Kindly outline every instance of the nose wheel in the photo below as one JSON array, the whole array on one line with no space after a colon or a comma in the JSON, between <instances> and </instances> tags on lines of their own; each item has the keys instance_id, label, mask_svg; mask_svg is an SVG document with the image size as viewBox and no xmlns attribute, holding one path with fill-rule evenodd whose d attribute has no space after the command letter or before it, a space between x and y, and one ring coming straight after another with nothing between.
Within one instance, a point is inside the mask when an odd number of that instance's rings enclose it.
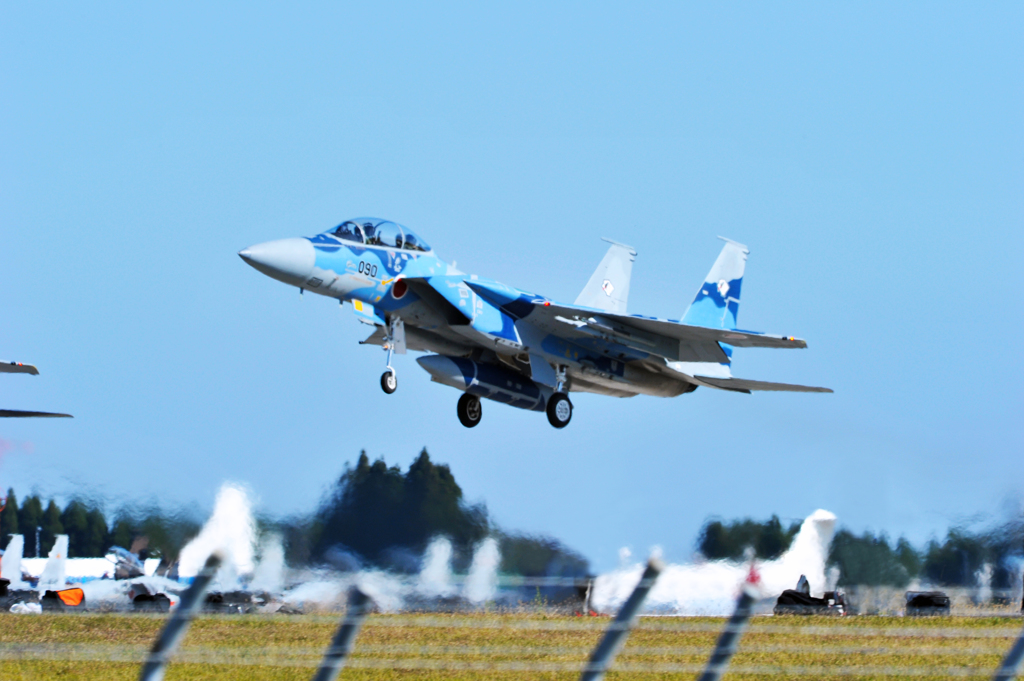
<instances>
[{"instance_id":1,"label":"nose wheel","mask_svg":"<svg viewBox=\"0 0 1024 681\"><path fill-rule=\"evenodd\" d=\"M482 406L479 398L465 392L458 401L457 408L457 412L459 420L465 427L470 428L474 427L479 424L482 417Z\"/></svg>"},{"instance_id":2,"label":"nose wheel","mask_svg":"<svg viewBox=\"0 0 1024 681\"><path fill-rule=\"evenodd\" d=\"M405 354L406 350L404 323L398 316L391 316L384 328L385 333L383 341L383 348L387 353L386 371L381 375L381 388L387 395L395 392L397 388L397 378L395 370L392 366L392 357L394 353Z\"/></svg>"},{"instance_id":3,"label":"nose wheel","mask_svg":"<svg viewBox=\"0 0 1024 681\"><path fill-rule=\"evenodd\" d=\"M568 425L571 419L573 407L567 395L563 393L555 393L549 399L546 406L546 413L550 424L557 429L561 429Z\"/></svg>"}]
</instances>

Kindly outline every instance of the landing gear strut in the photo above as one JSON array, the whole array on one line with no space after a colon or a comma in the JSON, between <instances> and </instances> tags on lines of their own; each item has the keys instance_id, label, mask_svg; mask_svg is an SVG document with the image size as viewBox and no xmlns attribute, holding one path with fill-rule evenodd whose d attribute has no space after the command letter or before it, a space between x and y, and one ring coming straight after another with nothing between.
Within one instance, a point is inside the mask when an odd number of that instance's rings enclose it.
<instances>
[{"instance_id":1,"label":"landing gear strut","mask_svg":"<svg viewBox=\"0 0 1024 681\"><path fill-rule=\"evenodd\" d=\"M566 365L559 365L554 368L556 381L555 392L548 400L545 410L550 424L558 430L568 425L571 419L573 407L567 395L568 388L567 369Z\"/></svg>"},{"instance_id":2,"label":"landing gear strut","mask_svg":"<svg viewBox=\"0 0 1024 681\"><path fill-rule=\"evenodd\" d=\"M395 392L397 388L397 376L395 370L391 365L391 361L393 349L393 342L389 337L385 342L384 346L387 351L387 370L381 375L381 386L383 391L387 394L391 394Z\"/></svg>"},{"instance_id":3,"label":"landing gear strut","mask_svg":"<svg viewBox=\"0 0 1024 681\"><path fill-rule=\"evenodd\" d=\"M457 403L457 412L459 420L465 427L470 428L474 427L479 424L482 416L482 407L479 397L464 392Z\"/></svg>"},{"instance_id":4,"label":"landing gear strut","mask_svg":"<svg viewBox=\"0 0 1024 681\"><path fill-rule=\"evenodd\" d=\"M404 327L402 320L396 317L391 319L386 327L386 335L384 339L383 347L387 352L387 370L381 375L381 388L387 394L393 394L397 389L397 376L395 370L391 365L392 356L397 344L399 354L405 354Z\"/></svg>"}]
</instances>

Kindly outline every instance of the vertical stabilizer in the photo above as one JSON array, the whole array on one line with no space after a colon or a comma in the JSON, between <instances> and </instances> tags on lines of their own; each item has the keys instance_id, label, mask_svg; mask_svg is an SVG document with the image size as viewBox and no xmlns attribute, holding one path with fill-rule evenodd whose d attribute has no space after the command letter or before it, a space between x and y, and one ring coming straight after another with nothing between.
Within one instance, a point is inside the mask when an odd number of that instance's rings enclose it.
<instances>
[{"instance_id":1,"label":"vertical stabilizer","mask_svg":"<svg viewBox=\"0 0 1024 681\"><path fill-rule=\"evenodd\" d=\"M629 292L632 266L637 254L633 248L608 239L603 239L612 245L584 288L575 301L575 305L603 310L614 313L625 314Z\"/></svg>"},{"instance_id":2,"label":"vertical stabilizer","mask_svg":"<svg viewBox=\"0 0 1024 681\"><path fill-rule=\"evenodd\" d=\"M24 537L19 534L13 534L0 561L0 578L9 580L13 588L17 588L22 582L21 564L23 555Z\"/></svg>"},{"instance_id":3,"label":"vertical stabilizer","mask_svg":"<svg viewBox=\"0 0 1024 681\"><path fill-rule=\"evenodd\" d=\"M720 236L726 243L681 321L685 324L720 329L736 329L742 281L748 253L748 247Z\"/></svg>"},{"instance_id":4,"label":"vertical stabilizer","mask_svg":"<svg viewBox=\"0 0 1024 681\"><path fill-rule=\"evenodd\" d=\"M40 576L38 586L40 590L47 589L62 588L66 587L66 563L68 547L68 535L57 535L53 548L49 552L47 561Z\"/></svg>"}]
</instances>

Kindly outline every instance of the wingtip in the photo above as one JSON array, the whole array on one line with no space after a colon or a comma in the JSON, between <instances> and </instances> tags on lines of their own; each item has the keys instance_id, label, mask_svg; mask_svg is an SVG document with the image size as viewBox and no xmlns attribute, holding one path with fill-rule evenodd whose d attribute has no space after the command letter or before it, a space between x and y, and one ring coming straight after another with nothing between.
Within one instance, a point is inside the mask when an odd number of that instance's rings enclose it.
<instances>
[{"instance_id":1,"label":"wingtip","mask_svg":"<svg viewBox=\"0 0 1024 681\"><path fill-rule=\"evenodd\" d=\"M621 247L627 250L632 256L637 257L637 251L633 247L611 239L606 237L601 237L601 240L611 244L617 246Z\"/></svg>"},{"instance_id":2,"label":"wingtip","mask_svg":"<svg viewBox=\"0 0 1024 681\"><path fill-rule=\"evenodd\" d=\"M745 254L749 254L749 249L746 245L725 237L719 235L717 238L735 246L742 250Z\"/></svg>"}]
</instances>

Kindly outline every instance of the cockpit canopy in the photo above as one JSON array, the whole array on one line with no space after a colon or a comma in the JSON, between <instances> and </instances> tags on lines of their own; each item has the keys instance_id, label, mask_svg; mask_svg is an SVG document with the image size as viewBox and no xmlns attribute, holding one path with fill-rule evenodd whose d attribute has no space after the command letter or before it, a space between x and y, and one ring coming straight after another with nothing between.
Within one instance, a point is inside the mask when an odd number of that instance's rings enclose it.
<instances>
[{"instance_id":1,"label":"cockpit canopy","mask_svg":"<svg viewBox=\"0 0 1024 681\"><path fill-rule=\"evenodd\" d=\"M330 232L338 238L371 246L382 246L407 250L426 252L431 250L430 246L417 235L407 228L394 222L377 218L354 218L343 222Z\"/></svg>"}]
</instances>

